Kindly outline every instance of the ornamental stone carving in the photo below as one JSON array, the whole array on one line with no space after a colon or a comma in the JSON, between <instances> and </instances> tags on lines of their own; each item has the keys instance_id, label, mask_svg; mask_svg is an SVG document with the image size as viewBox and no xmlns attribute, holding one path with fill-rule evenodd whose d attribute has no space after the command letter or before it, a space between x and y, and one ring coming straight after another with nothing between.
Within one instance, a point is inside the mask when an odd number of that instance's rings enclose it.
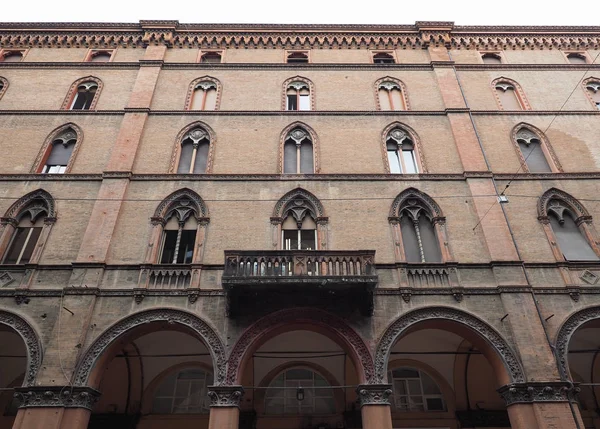
<instances>
[{"instance_id":1,"label":"ornamental stone carving","mask_svg":"<svg viewBox=\"0 0 600 429\"><path fill-rule=\"evenodd\" d=\"M91 411L94 405L98 400L101 393L94 389L87 387L55 386L31 386L29 387L21 387L15 389L14 397L20 401L19 408L50 407L83 408L87 409Z\"/></svg>"},{"instance_id":2,"label":"ornamental stone carving","mask_svg":"<svg viewBox=\"0 0 600 429\"><path fill-rule=\"evenodd\" d=\"M576 198L565 192L556 188L551 188L544 193L539 199L537 208L539 217L546 217L551 207L561 203L566 207L570 209L575 217L576 218L584 217L591 218L588 211L585 208Z\"/></svg>"},{"instance_id":3,"label":"ornamental stone carving","mask_svg":"<svg viewBox=\"0 0 600 429\"><path fill-rule=\"evenodd\" d=\"M314 219L321 218L325 218L325 214L324 209L318 198L311 193L301 188L297 188L285 194L276 204L271 218L285 219L287 216L289 211L295 208L303 207L310 212Z\"/></svg>"},{"instance_id":4,"label":"ornamental stone carving","mask_svg":"<svg viewBox=\"0 0 600 429\"><path fill-rule=\"evenodd\" d=\"M497 391L504 400L507 406L520 403L549 402L572 402L576 401L576 396L580 389L567 382L529 382L525 383L515 383L503 386Z\"/></svg>"},{"instance_id":5,"label":"ornamental stone carving","mask_svg":"<svg viewBox=\"0 0 600 429\"><path fill-rule=\"evenodd\" d=\"M356 390L359 399L360 407L367 405L390 405L389 398L392 394L392 384L367 384L365 385L359 385Z\"/></svg>"},{"instance_id":6,"label":"ornamental stone carving","mask_svg":"<svg viewBox=\"0 0 600 429\"><path fill-rule=\"evenodd\" d=\"M476 317L456 309L439 307L418 309L403 315L390 325L383 334L378 342L375 358L375 382L382 383L386 380L389 355L396 341L410 328L419 322L435 319L453 321L464 325L484 339L498 354L502 360L509 376L513 382L522 382L526 380L520 363L506 341L491 327Z\"/></svg>"},{"instance_id":7,"label":"ornamental stone carving","mask_svg":"<svg viewBox=\"0 0 600 429\"><path fill-rule=\"evenodd\" d=\"M18 333L25 343L27 355L27 365L23 386L31 386L35 383L36 376L41 364L42 358L42 348L38 336L30 324L20 317L14 314L0 310L0 324L8 326Z\"/></svg>"},{"instance_id":8,"label":"ornamental stone carving","mask_svg":"<svg viewBox=\"0 0 600 429\"><path fill-rule=\"evenodd\" d=\"M233 386L225 385L220 386L208 386L208 395L211 402L210 407L239 407L244 393L243 387L238 385Z\"/></svg>"},{"instance_id":9,"label":"ornamental stone carving","mask_svg":"<svg viewBox=\"0 0 600 429\"><path fill-rule=\"evenodd\" d=\"M287 324L308 324L317 325L335 333L337 337L347 345L356 359L355 364L365 380L360 381L370 383L374 380L375 374L372 355L361 337L341 319L326 312L312 308L294 308L279 311L268 315L260 319L248 328L236 342L229 356L227 368L227 376L226 380L228 385L234 385L239 379L241 370L240 366L246 353L250 350L255 342L265 334L278 326L283 326Z\"/></svg>"},{"instance_id":10,"label":"ornamental stone carving","mask_svg":"<svg viewBox=\"0 0 600 429\"><path fill-rule=\"evenodd\" d=\"M414 188L408 188L402 192L397 196L392 204L391 209L389 214L389 218L399 218L401 215L400 211L408 206L418 206L425 209L433 218L444 218L441 209L435 201L426 194Z\"/></svg>"},{"instance_id":11,"label":"ornamental stone carving","mask_svg":"<svg viewBox=\"0 0 600 429\"><path fill-rule=\"evenodd\" d=\"M17 219L25 212L31 208L30 216L32 214L32 220L36 218L42 210L45 211L47 217L52 218L56 218L56 211L53 197L48 192L43 189L39 189L29 193L22 197L12 204L5 214L3 218L12 219Z\"/></svg>"},{"instance_id":12,"label":"ornamental stone carving","mask_svg":"<svg viewBox=\"0 0 600 429\"><path fill-rule=\"evenodd\" d=\"M111 344L124 334L141 325L154 322L167 322L182 325L191 329L204 343L211 354L216 385L221 385L225 379L226 371L226 357L223 343L213 328L206 322L194 315L183 311L172 309L160 309L137 313L118 322L98 337L87 350L81 359L74 376L74 384L78 386L85 386L98 358L106 351Z\"/></svg>"},{"instance_id":13,"label":"ornamental stone carving","mask_svg":"<svg viewBox=\"0 0 600 429\"><path fill-rule=\"evenodd\" d=\"M152 219L161 220L164 222L170 217L173 212L177 212L178 209L186 212L190 210L193 212L197 219L208 217L208 210L202 198L197 193L187 187L174 192L165 198L159 205L156 210Z\"/></svg>"}]
</instances>

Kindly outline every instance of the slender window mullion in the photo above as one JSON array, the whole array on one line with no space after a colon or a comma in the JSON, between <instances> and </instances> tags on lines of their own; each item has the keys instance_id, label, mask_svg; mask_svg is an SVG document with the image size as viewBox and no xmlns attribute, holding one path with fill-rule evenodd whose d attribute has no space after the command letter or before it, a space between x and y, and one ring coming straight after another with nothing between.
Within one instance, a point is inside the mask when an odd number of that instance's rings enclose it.
<instances>
[{"instance_id":1,"label":"slender window mullion","mask_svg":"<svg viewBox=\"0 0 600 429\"><path fill-rule=\"evenodd\" d=\"M299 111L300 111L300 91L298 90L296 90L296 110Z\"/></svg>"},{"instance_id":2,"label":"slender window mullion","mask_svg":"<svg viewBox=\"0 0 600 429\"><path fill-rule=\"evenodd\" d=\"M192 174L194 170L196 159L197 152L199 144L200 143L193 143L193 149L190 164L190 168L189 173Z\"/></svg>"},{"instance_id":3,"label":"slender window mullion","mask_svg":"<svg viewBox=\"0 0 600 429\"><path fill-rule=\"evenodd\" d=\"M296 174L299 174L301 171L301 143L297 143L296 145L297 153L297 157L296 155L297 161L297 169Z\"/></svg>"},{"instance_id":4,"label":"slender window mullion","mask_svg":"<svg viewBox=\"0 0 600 429\"><path fill-rule=\"evenodd\" d=\"M421 262L426 262L424 252L421 236L420 232L419 223L418 219L412 221L414 226L418 242L420 256L421 258Z\"/></svg>"},{"instance_id":5,"label":"slender window mullion","mask_svg":"<svg viewBox=\"0 0 600 429\"><path fill-rule=\"evenodd\" d=\"M297 248L299 251L301 248L301 231L302 230L298 229L297 234L297 239L298 243Z\"/></svg>"},{"instance_id":6,"label":"slender window mullion","mask_svg":"<svg viewBox=\"0 0 600 429\"><path fill-rule=\"evenodd\" d=\"M29 228L29 230L27 234L27 236L24 242L21 250L17 259L16 263L19 264L29 241L33 230L33 228Z\"/></svg>"},{"instance_id":7,"label":"slender window mullion","mask_svg":"<svg viewBox=\"0 0 600 429\"><path fill-rule=\"evenodd\" d=\"M176 264L177 262L178 255L181 238L184 224L183 222L180 222L179 225L176 242L175 245L173 261L173 264Z\"/></svg>"},{"instance_id":8,"label":"slender window mullion","mask_svg":"<svg viewBox=\"0 0 600 429\"><path fill-rule=\"evenodd\" d=\"M408 171L407 167L404 160L402 145L400 145L398 146L398 150L397 152L401 167L402 173L403 174Z\"/></svg>"},{"instance_id":9,"label":"slender window mullion","mask_svg":"<svg viewBox=\"0 0 600 429\"><path fill-rule=\"evenodd\" d=\"M386 90L388 97L390 106L390 110L394 111L395 109L396 111L393 100L392 93L390 90Z\"/></svg>"},{"instance_id":10,"label":"slender window mullion","mask_svg":"<svg viewBox=\"0 0 600 429\"><path fill-rule=\"evenodd\" d=\"M205 110L206 108L207 90L202 90L203 94L202 97L201 110Z\"/></svg>"}]
</instances>

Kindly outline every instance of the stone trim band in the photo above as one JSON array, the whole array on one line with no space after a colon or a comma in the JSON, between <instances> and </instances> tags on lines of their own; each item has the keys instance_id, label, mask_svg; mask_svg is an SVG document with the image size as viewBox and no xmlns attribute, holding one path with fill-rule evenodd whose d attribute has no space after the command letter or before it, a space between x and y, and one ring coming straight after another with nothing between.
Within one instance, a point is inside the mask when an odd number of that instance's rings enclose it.
<instances>
[{"instance_id":1,"label":"stone trim band","mask_svg":"<svg viewBox=\"0 0 600 429\"><path fill-rule=\"evenodd\" d=\"M575 402L580 389L569 382L528 382L524 383L514 383L500 387L498 392L508 406L521 403L554 402Z\"/></svg>"},{"instance_id":2,"label":"stone trim band","mask_svg":"<svg viewBox=\"0 0 600 429\"><path fill-rule=\"evenodd\" d=\"M89 387L55 386L32 386L28 387L16 387L14 395L20 402L19 408L50 407L80 408L84 408L91 411L94 405L98 400L100 396L100 392Z\"/></svg>"}]
</instances>

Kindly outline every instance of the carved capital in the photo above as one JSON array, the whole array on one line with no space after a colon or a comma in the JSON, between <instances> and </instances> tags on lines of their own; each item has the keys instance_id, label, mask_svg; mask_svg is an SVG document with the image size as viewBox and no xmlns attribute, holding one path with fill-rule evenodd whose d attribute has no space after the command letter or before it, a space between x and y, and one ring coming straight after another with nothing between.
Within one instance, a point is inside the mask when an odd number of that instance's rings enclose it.
<instances>
[{"instance_id":1,"label":"carved capital","mask_svg":"<svg viewBox=\"0 0 600 429\"><path fill-rule=\"evenodd\" d=\"M538 221L543 224L545 225L549 225L550 224L550 220L548 216L538 216Z\"/></svg>"},{"instance_id":2,"label":"carved capital","mask_svg":"<svg viewBox=\"0 0 600 429\"><path fill-rule=\"evenodd\" d=\"M155 226L157 226L159 225L164 227L165 223L166 225L166 220L162 217L151 217L151 224Z\"/></svg>"},{"instance_id":3,"label":"carved capital","mask_svg":"<svg viewBox=\"0 0 600 429\"><path fill-rule=\"evenodd\" d=\"M270 220L271 224L274 225L278 225L282 224L283 220L283 218L281 217L271 217Z\"/></svg>"},{"instance_id":4,"label":"carved capital","mask_svg":"<svg viewBox=\"0 0 600 429\"><path fill-rule=\"evenodd\" d=\"M3 225L11 225L16 228L18 226L18 222L15 218L9 217L1 217L0 220L0 224Z\"/></svg>"},{"instance_id":5,"label":"carved capital","mask_svg":"<svg viewBox=\"0 0 600 429\"><path fill-rule=\"evenodd\" d=\"M327 225L329 220L329 218L327 217L317 217L316 221L317 225Z\"/></svg>"},{"instance_id":6,"label":"carved capital","mask_svg":"<svg viewBox=\"0 0 600 429\"><path fill-rule=\"evenodd\" d=\"M237 385L235 386L209 386L208 391L208 395L211 401L211 407L237 407L239 408L241 400L244 394L244 390L242 386Z\"/></svg>"},{"instance_id":7,"label":"carved capital","mask_svg":"<svg viewBox=\"0 0 600 429\"><path fill-rule=\"evenodd\" d=\"M31 386L29 387L21 387L15 388L14 396L21 402L19 408L46 407L86 408L85 409L91 410L100 397L100 392L89 387L53 386Z\"/></svg>"},{"instance_id":8,"label":"carved capital","mask_svg":"<svg viewBox=\"0 0 600 429\"><path fill-rule=\"evenodd\" d=\"M400 217L393 216L389 216L388 219L389 223L393 225L398 225L400 222Z\"/></svg>"},{"instance_id":9,"label":"carved capital","mask_svg":"<svg viewBox=\"0 0 600 429\"><path fill-rule=\"evenodd\" d=\"M549 402L567 402L576 400L576 396L580 389L567 382L528 382L524 383L515 383L503 386L497 390L504 400L507 406L520 403Z\"/></svg>"},{"instance_id":10,"label":"carved capital","mask_svg":"<svg viewBox=\"0 0 600 429\"><path fill-rule=\"evenodd\" d=\"M359 385L356 390L358 395L361 407L365 405L390 405L389 398L392 393L392 388L391 384L369 384L367 385Z\"/></svg>"}]
</instances>

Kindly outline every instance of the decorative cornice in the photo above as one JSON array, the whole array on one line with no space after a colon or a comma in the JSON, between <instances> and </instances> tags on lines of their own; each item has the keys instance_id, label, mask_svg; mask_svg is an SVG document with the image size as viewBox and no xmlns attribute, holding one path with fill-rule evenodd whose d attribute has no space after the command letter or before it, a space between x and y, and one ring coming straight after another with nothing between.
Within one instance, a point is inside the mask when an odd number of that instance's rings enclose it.
<instances>
[{"instance_id":1,"label":"decorative cornice","mask_svg":"<svg viewBox=\"0 0 600 429\"><path fill-rule=\"evenodd\" d=\"M356 390L359 399L360 407L367 405L390 405L389 398L392 394L392 384L364 384L358 386Z\"/></svg>"},{"instance_id":2,"label":"decorative cornice","mask_svg":"<svg viewBox=\"0 0 600 429\"><path fill-rule=\"evenodd\" d=\"M233 386L227 385L220 386L208 386L208 395L211 402L210 407L235 407L239 408L242 397L243 397L244 391L243 387L238 385Z\"/></svg>"},{"instance_id":3,"label":"decorative cornice","mask_svg":"<svg viewBox=\"0 0 600 429\"><path fill-rule=\"evenodd\" d=\"M14 395L20 402L19 408L50 407L83 408L87 409L91 411L94 405L98 400L100 396L100 392L89 387L55 386L31 386L27 387L16 387Z\"/></svg>"},{"instance_id":4,"label":"decorative cornice","mask_svg":"<svg viewBox=\"0 0 600 429\"><path fill-rule=\"evenodd\" d=\"M514 383L503 386L497 390L507 406L515 404L525 403L546 402L576 402L576 396L580 389L567 382L527 382L523 383Z\"/></svg>"}]
</instances>

